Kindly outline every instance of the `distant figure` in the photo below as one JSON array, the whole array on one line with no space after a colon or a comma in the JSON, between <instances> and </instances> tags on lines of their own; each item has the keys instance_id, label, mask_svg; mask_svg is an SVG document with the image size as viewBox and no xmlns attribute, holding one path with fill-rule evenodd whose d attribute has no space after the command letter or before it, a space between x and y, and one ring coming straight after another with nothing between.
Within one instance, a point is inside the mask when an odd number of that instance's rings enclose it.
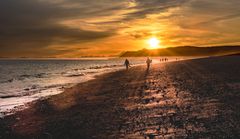
<instances>
[{"instance_id":1,"label":"distant figure","mask_svg":"<svg viewBox=\"0 0 240 139\"><path fill-rule=\"evenodd\" d=\"M150 66L150 65L152 62L152 60L148 57L146 61L147 65L147 70L149 70Z\"/></svg>"},{"instance_id":2,"label":"distant figure","mask_svg":"<svg viewBox=\"0 0 240 139\"><path fill-rule=\"evenodd\" d=\"M125 67L126 65L126 70L128 70L130 66L130 63L128 59L126 59L124 63Z\"/></svg>"}]
</instances>

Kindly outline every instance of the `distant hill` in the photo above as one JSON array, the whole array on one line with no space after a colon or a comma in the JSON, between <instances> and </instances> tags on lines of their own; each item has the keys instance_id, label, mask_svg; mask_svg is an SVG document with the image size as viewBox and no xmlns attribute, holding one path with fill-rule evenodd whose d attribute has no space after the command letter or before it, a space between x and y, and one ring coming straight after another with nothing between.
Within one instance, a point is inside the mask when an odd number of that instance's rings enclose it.
<instances>
[{"instance_id":1,"label":"distant hill","mask_svg":"<svg viewBox=\"0 0 240 139\"><path fill-rule=\"evenodd\" d=\"M240 56L240 53L232 53L234 54L223 55L226 56Z\"/></svg>"},{"instance_id":2,"label":"distant hill","mask_svg":"<svg viewBox=\"0 0 240 139\"><path fill-rule=\"evenodd\" d=\"M124 52L119 56L124 57L132 57L151 56L211 56L224 55L228 55L238 53L240 53L240 46L220 46L204 47L186 46L181 46L177 47L173 47L150 50L148 49L144 49L137 51L130 51Z\"/></svg>"}]
</instances>

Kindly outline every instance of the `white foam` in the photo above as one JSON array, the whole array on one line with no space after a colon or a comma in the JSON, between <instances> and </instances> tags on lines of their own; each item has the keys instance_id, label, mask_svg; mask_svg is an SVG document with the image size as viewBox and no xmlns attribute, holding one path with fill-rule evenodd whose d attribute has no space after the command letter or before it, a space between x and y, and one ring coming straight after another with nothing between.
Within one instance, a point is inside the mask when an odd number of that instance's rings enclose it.
<instances>
[{"instance_id":1,"label":"white foam","mask_svg":"<svg viewBox=\"0 0 240 139\"><path fill-rule=\"evenodd\" d=\"M4 116L0 111L0 118L3 118Z\"/></svg>"},{"instance_id":2,"label":"white foam","mask_svg":"<svg viewBox=\"0 0 240 139\"><path fill-rule=\"evenodd\" d=\"M0 98L0 118L5 114L11 114L16 111L20 110L26 107L26 103L28 103L39 99L58 94L62 93L64 90L64 88L72 86L78 83L84 82L93 79L97 75L98 75L119 70L124 68L124 66L119 64L124 60L120 60L119 59L120 63L113 63L113 66L107 66L103 63L103 68L99 68L98 64L93 65L93 68L86 67L82 66L76 66L64 68L60 67L52 68L57 70L53 72L50 67L46 72L47 77L41 78L27 78L23 80L15 80L11 82L1 84L0 91L3 92L1 96L15 96L17 97ZM44 72L45 69L38 69L34 66L32 67L37 69L32 69L31 73L35 75L37 70ZM145 58L141 62L137 62L133 63L133 67L134 66L145 64ZM25 71L26 67L24 65L24 73L28 73L30 71L28 70ZM159 60L155 59L154 63L159 63ZM18 66L17 71L21 72ZM71 75L70 77L66 77L65 75ZM12 78L9 74L6 77L10 76ZM77 76L82 75L84 76Z\"/></svg>"},{"instance_id":3,"label":"white foam","mask_svg":"<svg viewBox=\"0 0 240 139\"><path fill-rule=\"evenodd\" d=\"M0 117L4 117L4 115L8 115L12 114L17 111L19 111L26 108L27 106L26 104L33 101L55 95L62 93L64 90L64 88L73 86L78 83L89 81L89 80L94 79L94 76L99 75L105 73L116 71L121 69L123 68L107 68L109 69L104 69L98 70L99 72L93 74L87 75L83 77L79 77L69 78L67 79L63 77L59 77L56 81L56 83L61 84L61 85L52 86L44 88L43 88L40 90L38 90L38 93L33 93L33 95L28 96L24 96L5 98L0 98ZM71 84L69 84L70 81ZM66 85L67 82L68 84Z\"/></svg>"}]
</instances>

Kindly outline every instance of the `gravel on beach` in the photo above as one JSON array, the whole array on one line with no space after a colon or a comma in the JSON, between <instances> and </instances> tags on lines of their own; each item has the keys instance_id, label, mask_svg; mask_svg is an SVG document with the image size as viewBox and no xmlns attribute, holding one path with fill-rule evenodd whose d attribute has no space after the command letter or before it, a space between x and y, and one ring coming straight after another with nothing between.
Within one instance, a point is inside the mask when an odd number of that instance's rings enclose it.
<instances>
[{"instance_id":1,"label":"gravel on beach","mask_svg":"<svg viewBox=\"0 0 240 139\"><path fill-rule=\"evenodd\" d=\"M0 139L77 139L75 138L88 139L94 138L98 139L117 138L151 138L149 139L158 138L240 138L240 56L224 56L172 62L152 65L148 72L145 66L132 67L127 71L123 70L102 75L93 80L86 82L65 90L62 94L56 95L46 99L33 102L28 108L13 115L0 119Z\"/></svg>"}]
</instances>

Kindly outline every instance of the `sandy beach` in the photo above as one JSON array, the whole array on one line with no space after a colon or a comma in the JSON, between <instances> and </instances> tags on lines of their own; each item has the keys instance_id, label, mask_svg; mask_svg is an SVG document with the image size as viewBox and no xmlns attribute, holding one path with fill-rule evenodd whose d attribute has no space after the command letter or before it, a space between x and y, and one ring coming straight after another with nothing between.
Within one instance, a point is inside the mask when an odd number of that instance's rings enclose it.
<instances>
[{"instance_id":1,"label":"sandy beach","mask_svg":"<svg viewBox=\"0 0 240 139\"><path fill-rule=\"evenodd\" d=\"M122 70L115 72L102 75L93 80L86 82L65 90L64 93L31 103L28 108L13 115L0 119L0 139L89 139L94 138L98 139L117 138L151 138L240 138L240 56L227 56L223 57L215 57L155 64L147 72L145 66L132 67L129 71Z\"/></svg>"}]
</instances>

